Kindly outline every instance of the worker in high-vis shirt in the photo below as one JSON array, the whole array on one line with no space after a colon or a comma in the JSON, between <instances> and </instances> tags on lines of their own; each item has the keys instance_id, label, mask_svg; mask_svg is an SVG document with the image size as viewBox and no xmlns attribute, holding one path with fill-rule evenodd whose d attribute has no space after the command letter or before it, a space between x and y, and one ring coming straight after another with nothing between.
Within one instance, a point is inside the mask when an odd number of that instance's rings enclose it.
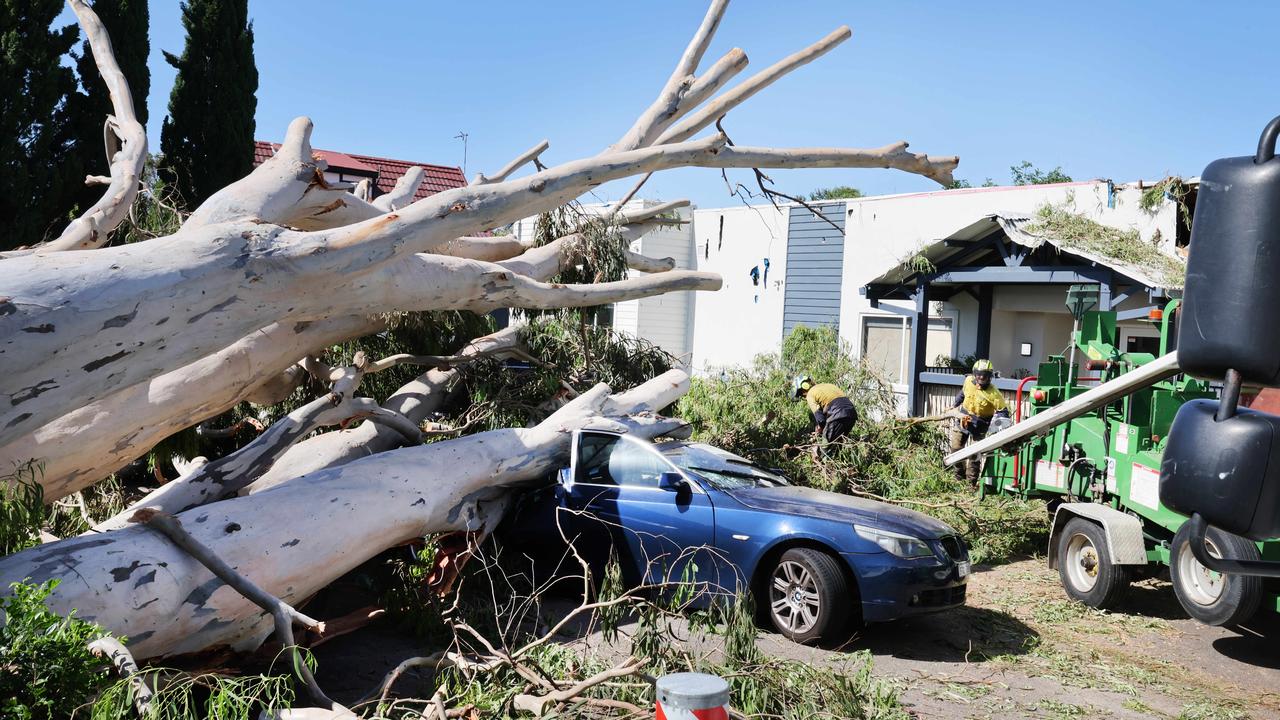
<instances>
[{"instance_id":1,"label":"worker in high-vis shirt","mask_svg":"<svg viewBox=\"0 0 1280 720\"><path fill-rule=\"evenodd\" d=\"M796 399L805 398L815 424L815 432L825 440L824 452L830 452L831 445L849 433L857 419L857 412L851 401L836 385L829 383L815 384L812 378L802 375L795 378L793 382L793 392Z\"/></svg>"},{"instance_id":2,"label":"worker in high-vis shirt","mask_svg":"<svg viewBox=\"0 0 1280 720\"><path fill-rule=\"evenodd\" d=\"M993 365L990 360L982 359L974 363L971 374L966 377L961 391L956 397L953 408L959 408L959 418L951 434L951 452L959 451L967 444L984 438L994 417L1000 416L1009 417L1007 404L1001 391L992 385ZM976 456L966 460L956 466L956 477L976 485L980 470L980 461Z\"/></svg>"}]
</instances>

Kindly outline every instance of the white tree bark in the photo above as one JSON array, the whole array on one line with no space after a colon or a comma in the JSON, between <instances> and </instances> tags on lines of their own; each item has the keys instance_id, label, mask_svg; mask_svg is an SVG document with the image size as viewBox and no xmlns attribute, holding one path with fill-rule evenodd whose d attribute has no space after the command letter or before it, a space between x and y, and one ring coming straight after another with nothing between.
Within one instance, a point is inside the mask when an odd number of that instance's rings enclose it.
<instances>
[{"instance_id":1,"label":"white tree bark","mask_svg":"<svg viewBox=\"0 0 1280 720\"><path fill-rule=\"evenodd\" d=\"M58 238L39 247L40 252L98 248L107 243L111 232L124 221L138 193L147 154L147 143L144 129L137 119L129 86L115 59L110 38L94 11L81 0L67 0L86 35L96 65L108 90L114 114L107 118L104 128L104 139L111 174L109 178L91 177L86 182L97 184L105 179L108 186L102 198L68 226Z\"/></svg>"},{"instance_id":2,"label":"white tree bark","mask_svg":"<svg viewBox=\"0 0 1280 720\"><path fill-rule=\"evenodd\" d=\"M291 447L263 474L242 490L240 494L258 493L302 475L342 464L398 447L403 443L399 433L383 425L366 422L353 428L330 432L308 438ZM421 423L441 408L448 391L458 377L458 370L433 368L397 390L382 405L383 409L400 414L415 423ZM463 356L493 355L502 356L519 349L518 328L510 327L471 342L458 353Z\"/></svg>"},{"instance_id":3,"label":"white tree bark","mask_svg":"<svg viewBox=\"0 0 1280 720\"><path fill-rule=\"evenodd\" d=\"M177 515L185 529L243 576L286 604L299 602L382 550L433 532L482 529L488 505L503 498L508 487L544 476L566 462L571 430L589 426L628 431L647 438L675 431L682 424L647 414L676 400L686 391L688 379L682 371L671 371L629 392L611 396L603 384L583 394L534 428L502 430L387 452L299 478L262 493L206 505ZM161 536L137 526L45 544L0 560L0 582L62 580L47 602L55 612L76 614L130 640L130 649L138 659L195 652L222 646L248 650L258 645L272 630L271 618ZM302 511L306 521L289 522Z\"/></svg>"},{"instance_id":4,"label":"white tree bark","mask_svg":"<svg viewBox=\"0 0 1280 720\"><path fill-rule=\"evenodd\" d=\"M399 178L390 192L376 198L372 202L373 206L385 212L402 208L413 202L414 197L426 175L425 168L415 166L408 169L404 175Z\"/></svg>"}]
</instances>

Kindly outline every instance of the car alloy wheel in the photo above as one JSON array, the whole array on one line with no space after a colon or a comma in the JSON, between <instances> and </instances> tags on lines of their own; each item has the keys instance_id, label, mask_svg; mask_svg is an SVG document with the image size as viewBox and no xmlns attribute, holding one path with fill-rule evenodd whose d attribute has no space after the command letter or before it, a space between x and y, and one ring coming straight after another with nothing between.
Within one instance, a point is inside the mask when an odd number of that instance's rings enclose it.
<instances>
[{"instance_id":1,"label":"car alloy wheel","mask_svg":"<svg viewBox=\"0 0 1280 720\"><path fill-rule=\"evenodd\" d=\"M799 563L794 561L784 561L779 563L773 574L770 595L771 612L777 626L786 630L793 635L805 635L814 629L822 609L816 580L811 572Z\"/></svg>"}]
</instances>

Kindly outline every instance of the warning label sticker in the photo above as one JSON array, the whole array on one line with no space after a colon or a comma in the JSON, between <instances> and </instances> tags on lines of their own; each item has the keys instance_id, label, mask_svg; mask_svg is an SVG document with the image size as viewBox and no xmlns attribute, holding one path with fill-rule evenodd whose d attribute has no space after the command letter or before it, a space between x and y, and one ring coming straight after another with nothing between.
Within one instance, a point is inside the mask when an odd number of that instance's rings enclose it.
<instances>
[{"instance_id":1,"label":"warning label sticker","mask_svg":"<svg viewBox=\"0 0 1280 720\"><path fill-rule=\"evenodd\" d=\"M1061 489L1064 489L1063 478L1063 467L1059 464L1041 460L1036 462L1036 472L1035 481L1037 486L1049 487Z\"/></svg>"},{"instance_id":2,"label":"warning label sticker","mask_svg":"<svg viewBox=\"0 0 1280 720\"><path fill-rule=\"evenodd\" d=\"M1159 471L1134 463L1132 469L1130 484L1130 498L1132 502L1142 505L1153 510L1159 509Z\"/></svg>"}]
</instances>

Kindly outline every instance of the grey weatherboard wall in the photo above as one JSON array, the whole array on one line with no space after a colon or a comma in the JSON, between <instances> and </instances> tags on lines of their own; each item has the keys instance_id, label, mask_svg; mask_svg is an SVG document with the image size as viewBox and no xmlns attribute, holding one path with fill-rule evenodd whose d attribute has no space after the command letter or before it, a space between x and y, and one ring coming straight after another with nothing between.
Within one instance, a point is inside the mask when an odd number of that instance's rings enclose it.
<instances>
[{"instance_id":1,"label":"grey weatherboard wall","mask_svg":"<svg viewBox=\"0 0 1280 720\"><path fill-rule=\"evenodd\" d=\"M831 222L828 222L803 206L795 206L790 209L787 238L786 282L784 289L783 336L784 340L797 325L817 326L830 325L838 327L841 293L846 206L845 202L809 203Z\"/></svg>"}]
</instances>

